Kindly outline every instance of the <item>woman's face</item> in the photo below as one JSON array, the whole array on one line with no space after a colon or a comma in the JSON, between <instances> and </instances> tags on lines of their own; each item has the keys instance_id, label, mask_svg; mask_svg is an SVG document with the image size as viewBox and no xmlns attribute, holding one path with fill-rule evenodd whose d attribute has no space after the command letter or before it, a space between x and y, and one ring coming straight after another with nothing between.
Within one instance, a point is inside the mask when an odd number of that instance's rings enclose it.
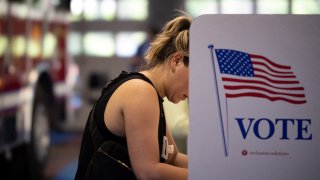
<instances>
[{"instance_id":1,"label":"woman's face","mask_svg":"<svg viewBox=\"0 0 320 180\"><path fill-rule=\"evenodd\" d=\"M168 100L174 103L177 103L189 97L189 89L188 91L189 84L189 67L184 64L183 61L183 56L179 54L175 56L173 56L170 62L170 67L171 69L169 73L169 78L167 84L167 91L166 93Z\"/></svg>"}]
</instances>

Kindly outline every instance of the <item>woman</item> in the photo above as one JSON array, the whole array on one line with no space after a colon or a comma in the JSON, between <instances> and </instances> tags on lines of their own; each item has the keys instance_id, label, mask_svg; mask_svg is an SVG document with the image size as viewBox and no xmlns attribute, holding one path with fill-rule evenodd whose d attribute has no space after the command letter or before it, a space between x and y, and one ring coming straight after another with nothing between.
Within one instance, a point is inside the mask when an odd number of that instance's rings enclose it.
<instances>
[{"instance_id":1,"label":"woman","mask_svg":"<svg viewBox=\"0 0 320 180\"><path fill-rule=\"evenodd\" d=\"M83 137L79 159L79 163L77 173L75 179L95 179L99 178L130 179L126 176L134 176L130 178L145 179L187 179L188 169L187 171L188 161L187 156L179 152L172 137L171 133L166 126L165 117L163 113L162 98L167 97L168 100L175 103L188 98L189 50L189 30L192 18L182 15L170 21L165 25L161 31L155 38L146 54L146 65L143 70L138 73L130 73L122 72L119 76L109 83L105 87L100 98L96 104L89 117ZM104 155L132 171L132 174L121 176L121 172L108 162L101 163L101 157ZM112 146L105 142L111 142ZM123 153L118 149L124 149Z\"/></svg>"}]
</instances>

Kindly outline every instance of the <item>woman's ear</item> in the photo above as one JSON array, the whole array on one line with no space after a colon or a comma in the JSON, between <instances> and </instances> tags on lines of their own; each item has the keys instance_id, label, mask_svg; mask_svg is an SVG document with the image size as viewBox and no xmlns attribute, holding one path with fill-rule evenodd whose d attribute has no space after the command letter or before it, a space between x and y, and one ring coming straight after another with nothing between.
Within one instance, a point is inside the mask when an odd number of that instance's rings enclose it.
<instances>
[{"instance_id":1,"label":"woman's ear","mask_svg":"<svg viewBox=\"0 0 320 180\"><path fill-rule=\"evenodd\" d=\"M180 62L184 61L183 60L183 55L180 53L177 52L173 54L175 55L172 56L172 62L173 60L172 64L173 63L176 65Z\"/></svg>"},{"instance_id":2,"label":"woman's ear","mask_svg":"<svg viewBox=\"0 0 320 180\"><path fill-rule=\"evenodd\" d=\"M183 57L180 53L176 52L176 54L175 52L170 60L170 65L172 72L175 72L176 66L179 64L177 63L183 62Z\"/></svg>"}]
</instances>

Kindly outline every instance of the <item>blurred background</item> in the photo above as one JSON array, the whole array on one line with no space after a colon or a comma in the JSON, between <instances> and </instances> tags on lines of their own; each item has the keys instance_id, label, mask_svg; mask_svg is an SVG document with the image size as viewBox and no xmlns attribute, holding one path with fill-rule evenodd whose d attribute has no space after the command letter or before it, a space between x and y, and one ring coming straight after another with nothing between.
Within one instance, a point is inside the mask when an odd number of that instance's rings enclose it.
<instances>
[{"instance_id":1,"label":"blurred background","mask_svg":"<svg viewBox=\"0 0 320 180\"><path fill-rule=\"evenodd\" d=\"M184 11L194 18L204 14L320 14L320 0L0 0L0 179L51 179L68 180L74 178L83 130L89 112L93 104L98 97L101 89L107 81L117 76L122 70L135 71L143 60L142 56L155 33L159 31L165 22L177 15L178 10ZM165 100L165 110L168 122L180 151L187 153L188 120L188 101L175 105Z\"/></svg>"}]
</instances>

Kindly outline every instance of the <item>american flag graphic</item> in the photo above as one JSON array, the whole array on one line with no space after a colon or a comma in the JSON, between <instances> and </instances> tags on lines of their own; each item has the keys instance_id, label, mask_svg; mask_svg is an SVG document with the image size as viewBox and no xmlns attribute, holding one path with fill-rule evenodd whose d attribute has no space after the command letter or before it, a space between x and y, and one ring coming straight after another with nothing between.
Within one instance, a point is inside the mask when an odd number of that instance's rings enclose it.
<instances>
[{"instance_id":1,"label":"american flag graphic","mask_svg":"<svg viewBox=\"0 0 320 180\"><path fill-rule=\"evenodd\" d=\"M223 84L226 94L226 98L250 97L264 98L273 101L285 101L294 104L301 104L306 103L304 89L300 84L293 72L290 66L277 64L263 56L251 54L234 50L224 49L216 49L215 51L219 66Z\"/></svg>"}]
</instances>

